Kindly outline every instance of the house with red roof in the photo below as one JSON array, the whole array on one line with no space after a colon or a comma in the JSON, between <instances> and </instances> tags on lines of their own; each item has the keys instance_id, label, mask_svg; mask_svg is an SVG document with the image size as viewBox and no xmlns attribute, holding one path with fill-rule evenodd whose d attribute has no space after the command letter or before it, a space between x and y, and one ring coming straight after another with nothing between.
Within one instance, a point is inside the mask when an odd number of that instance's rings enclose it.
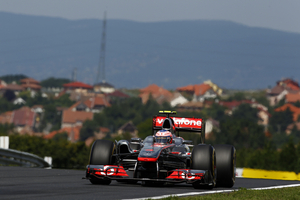
<instances>
[{"instance_id":1,"label":"house with red roof","mask_svg":"<svg viewBox=\"0 0 300 200\"><path fill-rule=\"evenodd\" d=\"M170 105L173 107L179 106L188 102L188 99L184 97L181 93L177 92L176 91L173 95L173 97L170 102Z\"/></svg>"},{"instance_id":2,"label":"house with red roof","mask_svg":"<svg viewBox=\"0 0 300 200\"><path fill-rule=\"evenodd\" d=\"M296 103L298 100L300 103L300 93L288 93L287 95L286 93L285 99L286 101L284 102L289 103Z\"/></svg>"},{"instance_id":3,"label":"house with red roof","mask_svg":"<svg viewBox=\"0 0 300 200\"><path fill-rule=\"evenodd\" d=\"M90 97L83 101L79 101L72 105L69 109L73 111L81 111L97 113L101 112L105 107L109 107L111 106L109 102L108 101L105 96L97 96L93 97Z\"/></svg>"},{"instance_id":4,"label":"house with red roof","mask_svg":"<svg viewBox=\"0 0 300 200\"><path fill-rule=\"evenodd\" d=\"M92 120L93 118L93 112L79 111L74 111L70 109L66 110L64 110L62 115L62 119L61 128L69 127L82 126L83 122L87 120Z\"/></svg>"},{"instance_id":5,"label":"house with red roof","mask_svg":"<svg viewBox=\"0 0 300 200\"><path fill-rule=\"evenodd\" d=\"M298 118L300 117L300 108L293 105L289 103L286 104L274 110L277 112L284 111L287 109L291 109L290 110L293 114L293 119L294 123L290 124L287 128L286 133L289 134L291 133L294 127L298 130L300 130L300 122L298 122Z\"/></svg>"},{"instance_id":6,"label":"house with red roof","mask_svg":"<svg viewBox=\"0 0 300 200\"><path fill-rule=\"evenodd\" d=\"M52 139L58 134L60 134L67 133L68 137L68 140L72 142L77 142L80 138L80 130L82 126L72 126L70 127L65 127L61 129L56 131L52 131L52 132L44 136L44 139Z\"/></svg>"},{"instance_id":7,"label":"house with red roof","mask_svg":"<svg viewBox=\"0 0 300 200\"><path fill-rule=\"evenodd\" d=\"M291 112L293 112L293 121L295 122L297 121L300 114L300 108L293 105L289 103L288 104L284 104L284 105L275 109L276 112L285 111L286 109L290 109Z\"/></svg>"},{"instance_id":8,"label":"house with red roof","mask_svg":"<svg viewBox=\"0 0 300 200\"><path fill-rule=\"evenodd\" d=\"M0 116L0 123L3 124L11 124L12 122L13 111L7 111L9 112L1 113Z\"/></svg>"},{"instance_id":9,"label":"house with red roof","mask_svg":"<svg viewBox=\"0 0 300 200\"><path fill-rule=\"evenodd\" d=\"M40 82L32 78L24 78L26 79L22 79L20 80L21 86L25 89L23 90L36 91L40 91L41 89Z\"/></svg>"},{"instance_id":10,"label":"house with red roof","mask_svg":"<svg viewBox=\"0 0 300 200\"><path fill-rule=\"evenodd\" d=\"M299 91L300 89L298 82L294 80L287 78L288 79L284 79L280 81L277 81L277 85L279 85L292 90Z\"/></svg>"},{"instance_id":11,"label":"house with red roof","mask_svg":"<svg viewBox=\"0 0 300 200\"><path fill-rule=\"evenodd\" d=\"M14 110L12 113L11 123L13 123L17 132L22 133L30 133L34 132L34 130L36 123L36 118L37 116L35 112L31 110L31 108L25 106L17 110Z\"/></svg>"},{"instance_id":12,"label":"house with red roof","mask_svg":"<svg viewBox=\"0 0 300 200\"><path fill-rule=\"evenodd\" d=\"M269 96L267 96L271 106L273 106L283 99L286 98L286 95L291 94L296 94L300 92L299 83L291 79L284 79L280 81L277 81L276 86L275 86L267 91L268 95Z\"/></svg>"},{"instance_id":13,"label":"house with red roof","mask_svg":"<svg viewBox=\"0 0 300 200\"><path fill-rule=\"evenodd\" d=\"M186 86L177 88L176 90L180 92L184 92L188 93L193 94L193 101L199 101L203 102L206 99L215 98L220 95L222 95L222 92L223 90L209 80L201 84L191 85Z\"/></svg>"},{"instance_id":14,"label":"house with red roof","mask_svg":"<svg viewBox=\"0 0 300 200\"><path fill-rule=\"evenodd\" d=\"M165 89L162 87L160 87L155 84L152 84L144 88L140 89L140 94L139 96L144 104L149 100L150 96L160 104L161 104L164 102L170 102L173 97L173 94L169 91Z\"/></svg>"},{"instance_id":15,"label":"house with red roof","mask_svg":"<svg viewBox=\"0 0 300 200\"><path fill-rule=\"evenodd\" d=\"M93 91L93 86L89 85L88 84L76 81L77 82L66 83L68 84L63 84L63 87L65 91L74 91L78 93L86 93L90 91Z\"/></svg>"},{"instance_id":16,"label":"house with red roof","mask_svg":"<svg viewBox=\"0 0 300 200\"><path fill-rule=\"evenodd\" d=\"M109 99L113 101L113 100L118 99L123 99L130 98L130 96L123 92L119 90L115 90L114 92L105 94L105 96L109 98Z\"/></svg>"},{"instance_id":17,"label":"house with red roof","mask_svg":"<svg viewBox=\"0 0 300 200\"><path fill-rule=\"evenodd\" d=\"M121 135L125 133L130 133L132 137L138 137L138 131L134 124L133 125L132 121L130 121L126 123L119 128L117 132L118 132L118 135Z\"/></svg>"},{"instance_id":18,"label":"house with red roof","mask_svg":"<svg viewBox=\"0 0 300 200\"><path fill-rule=\"evenodd\" d=\"M181 112L186 112L186 111L190 112L194 112L197 111L195 112L201 111L204 107L204 102L197 101L199 102L193 101L189 101L191 102L187 102L177 106L177 110Z\"/></svg>"}]
</instances>

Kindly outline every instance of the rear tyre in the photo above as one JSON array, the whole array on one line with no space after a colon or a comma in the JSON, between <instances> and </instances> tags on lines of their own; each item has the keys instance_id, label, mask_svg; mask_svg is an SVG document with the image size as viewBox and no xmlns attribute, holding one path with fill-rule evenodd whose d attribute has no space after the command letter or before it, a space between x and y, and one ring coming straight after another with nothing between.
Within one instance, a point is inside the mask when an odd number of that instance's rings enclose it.
<instances>
[{"instance_id":1,"label":"rear tyre","mask_svg":"<svg viewBox=\"0 0 300 200\"><path fill-rule=\"evenodd\" d=\"M92 149L91 147L90 161L90 165L111 165L112 163L112 156L114 149L114 144L112 141L102 140L96 140L93 144ZM90 181L92 184L96 184L109 185L111 182L111 180L103 179L99 179L95 177L91 177Z\"/></svg>"},{"instance_id":2,"label":"rear tyre","mask_svg":"<svg viewBox=\"0 0 300 200\"><path fill-rule=\"evenodd\" d=\"M236 164L236 152L235 148L231 145L216 145L214 146L216 153L216 164L218 172L217 177L217 186L220 187L225 187L230 188L234 186L235 180L236 172L235 174Z\"/></svg>"},{"instance_id":3,"label":"rear tyre","mask_svg":"<svg viewBox=\"0 0 300 200\"><path fill-rule=\"evenodd\" d=\"M192 155L191 159L192 159L191 169L205 170L209 170L211 173L212 179L212 183L209 185L202 185L198 182L193 183L193 187L196 189L202 189L206 188L207 189L211 189L215 186L216 182L216 174L215 163L216 159L215 155L215 151L213 147L211 145L199 144L193 148Z\"/></svg>"}]
</instances>

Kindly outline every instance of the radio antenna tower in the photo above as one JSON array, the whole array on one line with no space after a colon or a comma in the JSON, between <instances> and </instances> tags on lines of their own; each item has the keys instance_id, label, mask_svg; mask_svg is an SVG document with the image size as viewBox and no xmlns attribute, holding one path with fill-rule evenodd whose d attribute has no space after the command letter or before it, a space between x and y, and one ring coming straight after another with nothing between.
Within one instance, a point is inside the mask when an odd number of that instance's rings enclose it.
<instances>
[{"instance_id":1,"label":"radio antenna tower","mask_svg":"<svg viewBox=\"0 0 300 200\"><path fill-rule=\"evenodd\" d=\"M97 75L96 83L99 83L100 79L99 81L100 78L103 83L106 82L105 79L105 50L106 30L106 10L104 14L103 24L102 37L101 44L100 55L99 64L98 68Z\"/></svg>"}]
</instances>

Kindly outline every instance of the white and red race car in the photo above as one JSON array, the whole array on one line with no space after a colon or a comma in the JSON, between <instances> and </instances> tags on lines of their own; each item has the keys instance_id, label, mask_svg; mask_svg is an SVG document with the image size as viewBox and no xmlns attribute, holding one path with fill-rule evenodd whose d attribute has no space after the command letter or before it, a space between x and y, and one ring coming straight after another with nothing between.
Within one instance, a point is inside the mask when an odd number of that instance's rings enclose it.
<instances>
[{"instance_id":1,"label":"white and red race car","mask_svg":"<svg viewBox=\"0 0 300 200\"><path fill-rule=\"evenodd\" d=\"M130 142L126 140L122 140L114 142L106 140L96 140L91 148L90 159L86 169L86 179L89 179L92 184L110 184L112 180L134 182L142 181L142 185L149 185L168 182L171 183L184 183L192 184L194 188L206 188L210 189L216 186L227 187L231 187L235 184L236 156L236 149L231 145L216 145L204 144L205 136L205 125L201 118L169 117L177 112L171 111L159 111L162 116L153 116L153 135L147 137L143 140L139 138L132 138ZM188 141L179 136L179 132L192 132L201 133L201 144L193 146L192 141ZM191 145L193 148L190 152Z\"/></svg>"}]
</instances>

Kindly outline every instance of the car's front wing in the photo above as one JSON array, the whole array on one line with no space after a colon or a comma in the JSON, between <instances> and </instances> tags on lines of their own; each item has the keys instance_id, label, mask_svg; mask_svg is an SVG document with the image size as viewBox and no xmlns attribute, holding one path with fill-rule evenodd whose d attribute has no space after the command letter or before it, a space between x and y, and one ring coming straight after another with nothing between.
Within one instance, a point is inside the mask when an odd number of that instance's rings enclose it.
<instances>
[{"instance_id":1,"label":"car's front wing","mask_svg":"<svg viewBox=\"0 0 300 200\"><path fill-rule=\"evenodd\" d=\"M177 169L171 170L167 172L167 177L163 178L153 178L155 179L147 178L134 178L133 173L128 170L125 170L122 166L112 165L88 165L86 171L86 179L91 179L91 177L102 179L118 180L131 181L151 181L176 183L180 183L184 182L189 183L193 183L197 182L204 185L210 184L214 181L210 171L208 170L183 169Z\"/></svg>"}]
</instances>

